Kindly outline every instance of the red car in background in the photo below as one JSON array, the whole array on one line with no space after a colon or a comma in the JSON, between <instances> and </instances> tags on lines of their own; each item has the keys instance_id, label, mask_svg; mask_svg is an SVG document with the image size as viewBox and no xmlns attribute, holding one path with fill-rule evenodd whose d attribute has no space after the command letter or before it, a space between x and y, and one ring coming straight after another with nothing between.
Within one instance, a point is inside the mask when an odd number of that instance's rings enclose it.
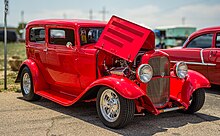
<instances>
[{"instance_id":1,"label":"red car in background","mask_svg":"<svg viewBox=\"0 0 220 136\"><path fill-rule=\"evenodd\" d=\"M138 25L118 17L113 16L108 23L104 22L83 20L41 20L29 22L26 28L26 46L27 58L20 67L19 73L16 82L20 82L23 98L28 101L39 100L41 96L65 106L69 106L79 101L96 99L97 112L102 122L107 126L113 128L119 128L124 126L133 119L135 113L142 113L147 111L157 115L164 112L179 110L186 113L193 113L201 109L205 100L205 88L210 87L209 81L200 73L187 69L187 65L183 62L177 62L174 68L170 68L169 56L164 52L155 50L155 38L154 34L151 30Z\"/></svg>"},{"instance_id":2,"label":"red car in background","mask_svg":"<svg viewBox=\"0 0 220 136\"><path fill-rule=\"evenodd\" d=\"M169 54L171 61L173 65L178 61L184 61L190 69L197 71L201 73L213 84L220 85L220 26L216 27L212 27L199 30L190 35L188 39L186 41L181 49L174 49L176 48L171 49L167 49L161 50Z\"/></svg>"}]
</instances>

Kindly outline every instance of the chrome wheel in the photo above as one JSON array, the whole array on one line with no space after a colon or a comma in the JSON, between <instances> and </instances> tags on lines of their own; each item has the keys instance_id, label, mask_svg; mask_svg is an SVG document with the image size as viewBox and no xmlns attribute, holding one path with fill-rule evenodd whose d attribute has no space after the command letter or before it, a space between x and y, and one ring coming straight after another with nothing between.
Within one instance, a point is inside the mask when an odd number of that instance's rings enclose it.
<instances>
[{"instance_id":1,"label":"chrome wheel","mask_svg":"<svg viewBox=\"0 0 220 136\"><path fill-rule=\"evenodd\" d=\"M98 115L101 120L103 124L111 128L121 128L128 124L133 118L134 116L135 109L135 105L134 100L127 99L121 96L119 93L112 89L104 86L100 88L97 94L97 98L96 103L97 111Z\"/></svg>"},{"instance_id":2,"label":"chrome wheel","mask_svg":"<svg viewBox=\"0 0 220 136\"><path fill-rule=\"evenodd\" d=\"M28 73L24 73L23 77L23 81L22 79L23 83L22 81L24 93L26 94L26 95L30 93L31 87L31 81L30 77Z\"/></svg>"},{"instance_id":3,"label":"chrome wheel","mask_svg":"<svg viewBox=\"0 0 220 136\"><path fill-rule=\"evenodd\" d=\"M34 86L32 78L32 75L30 69L26 66L22 69L21 74L21 80L20 84L21 86L21 90L23 97L25 100L30 101L39 100L41 97L39 95L35 94L34 90Z\"/></svg>"},{"instance_id":4,"label":"chrome wheel","mask_svg":"<svg viewBox=\"0 0 220 136\"><path fill-rule=\"evenodd\" d=\"M107 121L112 122L116 121L118 119L120 112L120 103L118 95L112 90L110 89L105 89L100 98L100 109L103 116Z\"/></svg>"}]
</instances>

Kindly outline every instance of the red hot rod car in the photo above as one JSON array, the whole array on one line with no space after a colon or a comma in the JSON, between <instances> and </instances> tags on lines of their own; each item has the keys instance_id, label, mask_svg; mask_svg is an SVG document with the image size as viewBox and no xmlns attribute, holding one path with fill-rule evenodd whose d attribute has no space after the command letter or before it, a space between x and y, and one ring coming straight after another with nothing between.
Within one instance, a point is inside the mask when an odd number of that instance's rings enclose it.
<instances>
[{"instance_id":1,"label":"red hot rod car","mask_svg":"<svg viewBox=\"0 0 220 136\"><path fill-rule=\"evenodd\" d=\"M194 71L187 69L187 65L183 62L177 62L175 66L170 70L170 65L169 56L165 53L161 51L155 51L155 37L153 31L118 17L113 16L108 23L95 21L75 20L41 20L30 22L26 28L26 48L27 58L21 66L16 82L21 82L21 88L24 99L30 101L40 99L41 96L68 107L78 101L89 100L96 98L96 102L97 112L104 125L113 128L119 128L124 126L133 119L135 112L139 113L147 111L157 115L164 112L176 110L180 110L186 113L193 113L199 110L203 106L205 98L205 88L210 87L209 81L202 75Z\"/></svg>"}]
</instances>

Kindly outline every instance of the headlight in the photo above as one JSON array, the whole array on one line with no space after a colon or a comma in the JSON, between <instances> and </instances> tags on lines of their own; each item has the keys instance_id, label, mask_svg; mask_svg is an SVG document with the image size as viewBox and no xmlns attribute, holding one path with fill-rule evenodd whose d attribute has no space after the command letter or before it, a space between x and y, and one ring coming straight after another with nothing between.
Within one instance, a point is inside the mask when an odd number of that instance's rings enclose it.
<instances>
[{"instance_id":1,"label":"headlight","mask_svg":"<svg viewBox=\"0 0 220 136\"><path fill-rule=\"evenodd\" d=\"M150 81L152 77L153 73L153 71L152 67L148 64L143 64L139 66L138 71L138 77L140 80L141 81L144 83L146 83Z\"/></svg>"},{"instance_id":2,"label":"headlight","mask_svg":"<svg viewBox=\"0 0 220 136\"><path fill-rule=\"evenodd\" d=\"M175 74L180 78L182 79L186 77L188 73L188 68L185 62L178 62L175 66L174 71L175 69Z\"/></svg>"}]
</instances>

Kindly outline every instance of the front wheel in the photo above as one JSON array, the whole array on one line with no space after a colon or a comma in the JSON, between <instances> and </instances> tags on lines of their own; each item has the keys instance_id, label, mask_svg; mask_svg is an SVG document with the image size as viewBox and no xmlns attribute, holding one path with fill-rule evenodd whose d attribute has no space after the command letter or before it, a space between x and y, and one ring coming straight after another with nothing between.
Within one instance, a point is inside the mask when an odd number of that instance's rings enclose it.
<instances>
[{"instance_id":1,"label":"front wheel","mask_svg":"<svg viewBox=\"0 0 220 136\"><path fill-rule=\"evenodd\" d=\"M135 109L135 105L133 100L130 100L125 98L121 96L116 92L110 88L106 87L102 87L99 91L97 95L97 99L96 104L98 114L100 118L104 125L111 128L121 128L128 124L131 120L133 120Z\"/></svg>"},{"instance_id":2,"label":"front wheel","mask_svg":"<svg viewBox=\"0 0 220 136\"><path fill-rule=\"evenodd\" d=\"M190 99L190 105L187 110L183 111L185 113L192 114L198 111L203 107L205 100L205 90L206 89L202 88L200 89L199 89L194 92L193 93Z\"/></svg>"},{"instance_id":3,"label":"front wheel","mask_svg":"<svg viewBox=\"0 0 220 136\"><path fill-rule=\"evenodd\" d=\"M30 71L28 67L24 67L21 74L21 89L23 96L24 99L30 101L39 100L41 97L38 95L34 93L32 76Z\"/></svg>"}]
</instances>

